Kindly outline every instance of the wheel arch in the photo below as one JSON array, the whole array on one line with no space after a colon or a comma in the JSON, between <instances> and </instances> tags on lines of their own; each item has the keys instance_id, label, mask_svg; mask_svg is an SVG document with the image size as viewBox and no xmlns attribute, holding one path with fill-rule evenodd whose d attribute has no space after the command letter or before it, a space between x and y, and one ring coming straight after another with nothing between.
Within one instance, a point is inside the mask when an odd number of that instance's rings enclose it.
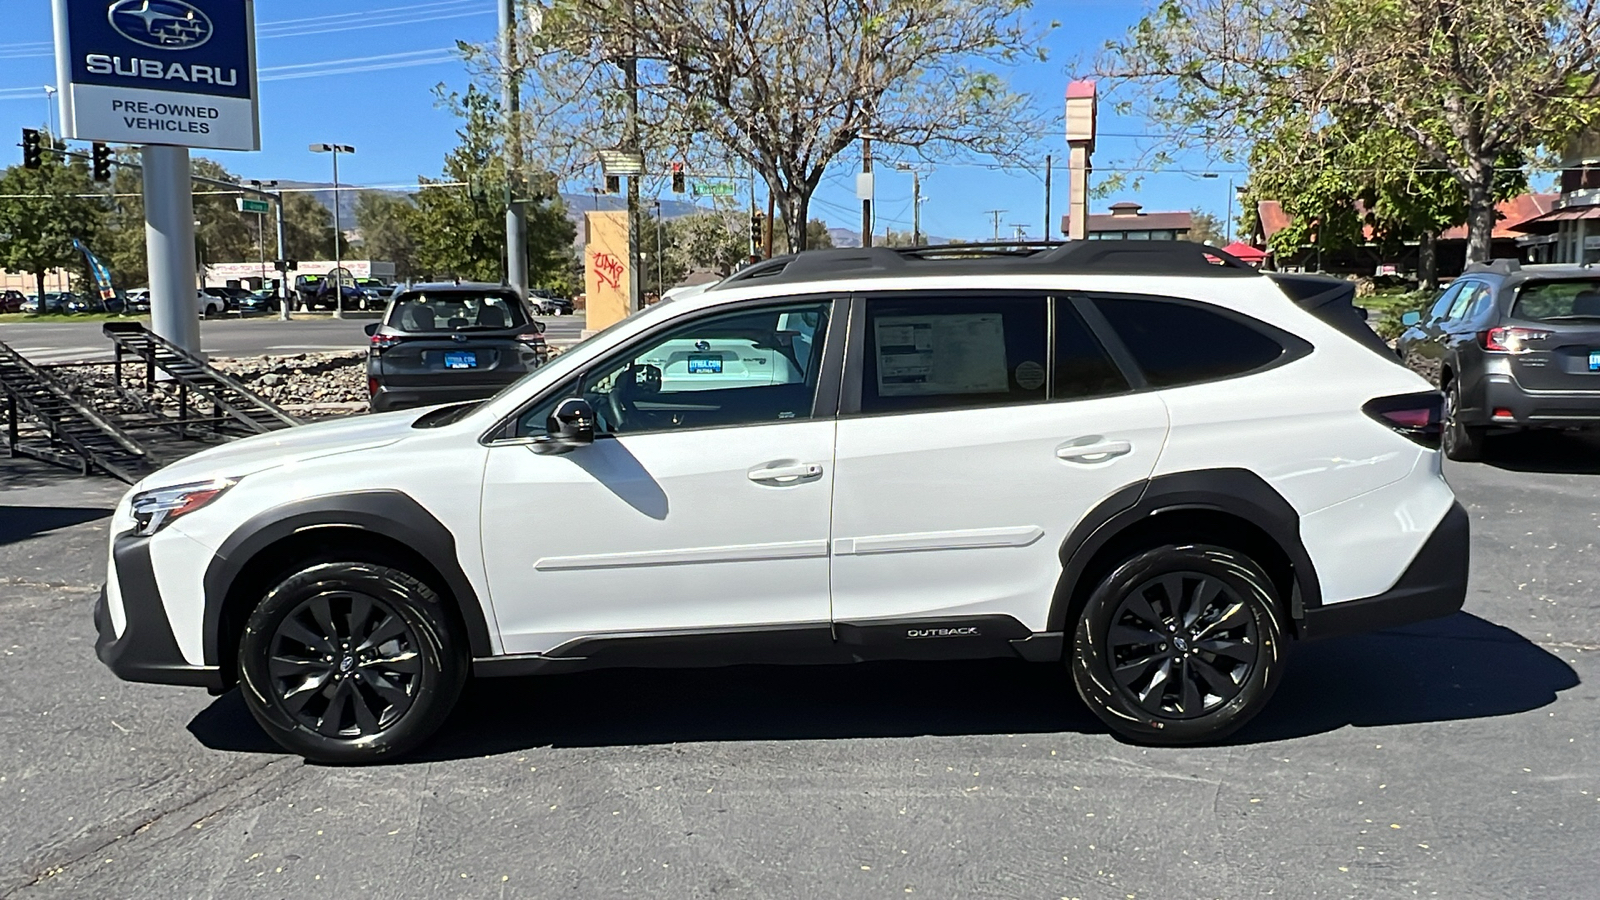
<instances>
[{"instance_id":1,"label":"wheel arch","mask_svg":"<svg viewBox=\"0 0 1600 900\"><path fill-rule=\"evenodd\" d=\"M275 577L310 561L331 561L330 555L399 566L440 593L467 638L472 657L491 656L493 651L486 611L459 563L453 535L442 523L412 498L398 491L365 491L293 501L259 513L237 528L213 557L204 577L205 597L203 647L205 664L219 666L226 685L238 677L234 657L245 618Z\"/></svg>"},{"instance_id":2,"label":"wheel arch","mask_svg":"<svg viewBox=\"0 0 1600 900\"><path fill-rule=\"evenodd\" d=\"M1207 469L1168 474L1121 489L1094 508L1067 537L1059 551L1063 569L1052 600L1048 629L1056 633L1070 630L1097 583L1120 562L1143 549L1175 541L1194 541L1228 547L1252 556L1272 578L1291 628L1298 632L1306 608L1321 606L1320 586L1311 560L1299 536L1299 515L1281 495L1255 473L1242 469Z\"/></svg>"}]
</instances>

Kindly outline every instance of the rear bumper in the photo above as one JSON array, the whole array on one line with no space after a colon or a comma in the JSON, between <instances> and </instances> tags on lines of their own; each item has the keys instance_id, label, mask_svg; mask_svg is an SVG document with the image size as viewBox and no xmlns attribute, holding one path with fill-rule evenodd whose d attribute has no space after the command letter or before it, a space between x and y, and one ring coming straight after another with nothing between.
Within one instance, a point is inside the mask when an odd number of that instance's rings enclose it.
<instances>
[{"instance_id":1,"label":"rear bumper","mask_svg":"<svg viewBox=\"0 0 1600 900\"><path fill-rule=\"evenodd\" d=\"M1393 587L1380 595L1307 609L1299 631L1303 639L1314 639L1374 631L1452 615L1462 608L1466 594L1470 556L1470 527L1466 511L1456 502L1449 510Z\"/></svg>"},{"instance_id":2,"label":"rear bumper","mask_svg":"<svg viewBox=\"0 0 1600 900\"><path fill-rule=\"evenodd\" d=\"M392 387L380 383L376 392L371 397L369 402L371 411L382 412L466 401L481 400L492 396L525 373L517 373L515 377L501 383L468 385L414 386Z\"/></svg>"},{"instance_id":3,"label":"rear bumper","mask_svg":"<svg viewBox=\"0 0 1600 900\"><path fill-rule=\"evenodd\" d=\"M107 588L103 587L94 608L93 618L98 635L95 647L97 657L120 678L128 681L206 687L214 694L224 690L223 678L217 666L191 666L184 658L173 635L159 592L151 563L147 539L125 536L117 540L112 560L126 624L120 636L116 635L108 604Z\"/></svg>"},{"instance_id":4,"label":"rear bumper","mask_svg":"<svg viewBox=\"0 0 1600 900\"><path fill-rule=\"evenodd\" d=\"M1590 391L1546 391L1526 389L1510 375L1490 374L1483 379L1483 400L1480 424L1507 426L1557 427L1566 426L1600 426L1600 389ZM1495 410L1509 410L1511 416L1495 416ZM1596 385L1600 388L1600 376L1596 376Z\"/></svg>"}]
</instances>

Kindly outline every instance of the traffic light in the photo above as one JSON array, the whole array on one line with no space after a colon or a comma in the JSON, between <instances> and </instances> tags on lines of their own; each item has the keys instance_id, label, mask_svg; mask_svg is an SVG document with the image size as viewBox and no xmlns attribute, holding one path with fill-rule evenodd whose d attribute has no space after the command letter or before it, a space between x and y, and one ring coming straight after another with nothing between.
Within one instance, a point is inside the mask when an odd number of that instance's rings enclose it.
<instances>
[{"instance_id":1,"label":"traffic light","mask_svg":"<svg viewBox=\"0 0 1600 900\"><path fill-rule=\"evenodd\" d=\"M686 191L686 178L682 162L673 162L671 165L671 188L673 192L682 194Z\"/></svg>"},{"instance_id":2,"label":"traffic light","mask_svg":"<svg viewBox=\"0 0 1600 900\"><path fill-rule=\"evenodd\" d=\"M610 194L615 194L620 192L620 177L616 175L606 175L604 181L604 192Z\"/></svg>"},{"instance_id":3,"label":"traffic light","mask_svg":"<svg viewBox=\"0 0 1600 900\"><path fill-rule=\"evenodd\" d=\"M108 182L111 178L111 152L109 146L103 143L96 142L92 146L92 177L95 182Z\"/></svg>"},{"instance_id":4,"label":"traffic light","mask_svg":"<svg viewBox=\"0 0 1600 900\"><path fill-rule=\"evenodd\" d=\"M757 211L751 212L751 235L752 247L759 249L763 246L763 235L764 213Z\"/></svg>"},{"instance_id":5,"label":"traffic light","mask_svg":"<svg viewBox=\"0 0 1600 900\"><path fill-rule=\"evenodd\" d=\"M33 129L22 129L23 163L25 169L37 169L41 167L42 160L40 132Z\"/></svg>"}]
</instances>

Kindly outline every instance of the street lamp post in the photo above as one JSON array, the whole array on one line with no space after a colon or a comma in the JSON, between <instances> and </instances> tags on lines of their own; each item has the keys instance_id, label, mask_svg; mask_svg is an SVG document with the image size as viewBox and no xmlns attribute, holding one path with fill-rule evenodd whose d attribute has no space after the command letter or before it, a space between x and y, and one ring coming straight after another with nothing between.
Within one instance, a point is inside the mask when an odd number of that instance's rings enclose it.
<instances>
[{"instance_id":1,"label":"street lamp post","mask_svg":"<svg viewBox=\"0 0 1600 900\"><path fill-rule=\"evenodd\" d=\"M55 104L53 97L57 92L57 88L52 85L44 85L43 89L45 93L47 101L47 121L50 133L52 138L56 137L55 116Z\"/></svg>"},{"instance_id":2,"label":"street lamp post","mask_svg":"<svg viewBox=\"0 0 1600 900\"><path fill-rule=\"evenodd\" d=\"M334 318L343 318L342 267L342 235L339 172L338 171L338 156L340 152L353 154L356 150L353 146L337 144L320 143L310 145L309 150L318 153L327 152L332 154L333 165L334 193L333 213L335 234L334 239L335 268L333 273L335 300Z\"/></svg>"},{"instance_id":3,"label":"street lamp post","mask_svg":"<svg viewBox=\"0 0 1600 900\"><path fill-rule=\"evenodd\" d=\"M913 178L913 225L912 246L916 247L922 244L920 229L920 207L921 203L920 186L920 174L914 166L906 163L896 163L895 168L899 171L911 173Z\"/></svg>"}]
</instances>

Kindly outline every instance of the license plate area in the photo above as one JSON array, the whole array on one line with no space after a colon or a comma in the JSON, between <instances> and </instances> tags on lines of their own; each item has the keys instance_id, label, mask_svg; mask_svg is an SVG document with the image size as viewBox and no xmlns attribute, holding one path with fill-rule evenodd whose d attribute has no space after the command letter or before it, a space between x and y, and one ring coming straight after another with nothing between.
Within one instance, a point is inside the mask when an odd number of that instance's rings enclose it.
<instances>
[{"instance_id":1,"label":"license plate area","mask_svg":"<svg viewBox=\"0 0 1600 900\"><path fill-rule=\"evenodd\" d=\"M1591 350L1588 359L1588 371L1593 372L1600 372L1600 350Z\"/></svg>"},{"instance_id":2,"label":"license plate area","mask_svg":"<svg viewBox=\"0 0 1600 900\"><path fill-rule=\"evenodd\" d=\"M478 366L477 354L473 351L446 351L443 355L445 369L472 369Z\"/></svg>"},{"instance_id":3,"label":"license plate area","mask_svg":"<svg viewBox=\"0 0 1600 900\"><path fill-rule=\"evenodd\" d=\"M687 370L689 374L721 374L723 370L723 361L720 355L710 356L690 355L687 360Z\"/></svg>"}]
</instances>

